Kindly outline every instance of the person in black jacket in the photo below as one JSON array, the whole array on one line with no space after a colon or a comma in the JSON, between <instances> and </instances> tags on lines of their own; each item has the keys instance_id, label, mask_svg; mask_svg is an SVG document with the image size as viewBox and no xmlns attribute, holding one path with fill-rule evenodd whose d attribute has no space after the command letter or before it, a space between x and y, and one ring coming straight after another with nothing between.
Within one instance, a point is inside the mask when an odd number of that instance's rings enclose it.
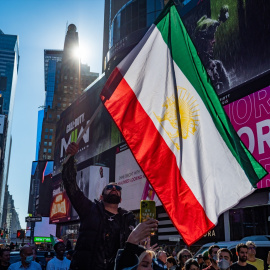
<instances>
[{"instance_id":1,"label":"person in black jacket","mask_svg":"<svg viewBox=\"0 0 270 270\"><path fill-rule=\"evenodd\" d=\"M80 219L80 230L70 267L70 269L112 270L113 270L116 255L119 248L123 248L126 240L135 226L135 218L134 214L123 209L118 206L121 201L121 187L114 183L110 183L104 187L99 201L96 200L92 201L87 198L79 188L76 182L76 168L74 159L74 155L78 152L78 145L75 143L70 143L67 149L66 154L71 156L67 162L63 165L62 177L64 186L71 202L78 214Z\"/></svg>"}]
</instances>

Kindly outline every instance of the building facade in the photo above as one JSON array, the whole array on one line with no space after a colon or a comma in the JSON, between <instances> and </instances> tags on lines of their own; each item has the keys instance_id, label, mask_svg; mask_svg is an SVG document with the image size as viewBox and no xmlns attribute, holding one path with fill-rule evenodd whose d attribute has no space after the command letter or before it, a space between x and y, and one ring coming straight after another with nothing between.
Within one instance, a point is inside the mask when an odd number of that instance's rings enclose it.
<instances>
[{"instance_id":1,"label":"building facade","mask_svg":"<svg viewBox=\"0 0 270 270\"><path fill-rule=\"evenodd\" d=\"M0 97L0 114L2 118L3 122L0 124L5 126L0 133L0 146L1 150L0 165L0 221L2 221L3 205L4 201L4 197L6 186L8 179L8 174L12 141L11 130L12 126L13 110L16 86L19 66L19 45L18 36L14 35L10 35L4 34L0 29Z\"/></svg>"},{"instance_id":2,"label":"building facade","mask_svg":"<svg viewBox=\"0 0 270 270\"><path fill-rule=\"evenodd\" d=\"M110 73L113 69L141 39L148 29L158 16L164 7L164 0L113 0L105 0L104 23L103 48L103 71Z\"/></svg>"},{"instance_id":3,"label":"building facade","mask_svg":"<svg viewBox=\"0 0 270 270\"><path fill-rule=\"evenodd\" d=\"M3 218L4 222L2 227L3 231L3 239L8 243L13 242L11 241L16 242L17 233L18 232L16 231L21 229L21 227L18 214L16 210L12 196L9 192L8 189L8 184L6 187L4 203L4 211Z\"/></svg>"},{"instance_id":4,"label":"building facade","mask_svg":"<svg viewBox=\"0 0 270 270\"><path fill-rule=\"evenodd\" d=\"M60 113L64 110L75 100L79 97L84 89L98 77L98 73L90 72L90 67L80 63L79 57L74 53L79 46L79 41L77 29L74 24L69 24L64 43L64 51L48 50L44 50L44 59L46 100L44 106L44 116L42 126L42 130L40 138L38 160L54 160L54 154L55 132L56 123L60 118Z\"/></svg>"}]
</instances>

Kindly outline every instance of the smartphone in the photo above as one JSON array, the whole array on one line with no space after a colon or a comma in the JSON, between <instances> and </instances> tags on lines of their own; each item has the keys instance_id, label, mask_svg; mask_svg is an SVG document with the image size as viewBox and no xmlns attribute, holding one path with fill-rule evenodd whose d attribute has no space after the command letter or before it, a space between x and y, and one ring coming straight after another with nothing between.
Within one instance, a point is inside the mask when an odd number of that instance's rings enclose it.
<instances>
[{"instance_id":1,"label":"smartphone","mask_svg":"<svg viewBox=\"0 0 270 270\"><path fill-rule=\"evenodd\" d=\"M156 208L155 201L151 200L141 200L140 205L140 223L145 221L150 218L156 219Z\"/></svg>"}]
</instances>

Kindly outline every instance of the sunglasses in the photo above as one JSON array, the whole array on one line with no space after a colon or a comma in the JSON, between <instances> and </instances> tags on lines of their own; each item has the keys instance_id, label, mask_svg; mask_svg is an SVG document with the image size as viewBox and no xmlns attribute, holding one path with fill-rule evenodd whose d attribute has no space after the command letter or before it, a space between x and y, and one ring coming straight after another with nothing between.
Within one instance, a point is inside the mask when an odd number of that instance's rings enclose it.
<instances>
[{"instance_id":1,"label":"sunglasses","mask_svg":"<svg viewBox=\"0 0 270 270\"><path fill-rule=\"evenodd\" d=\"M250 250L254 249L255 251L256 247L252 246L247 248Z\"/></svg>"},{"instance_id":2,"label":"sunglasses","mask_svg":"<svg viewBox=\"0 0 270 270\"><path fill-rule=\"evenodd\" d=\"M107 185L105 188L105 190L112 190L113 188L114 186L117 191L121 191L122 189L122 187L117 185Z\"/></svg>"}]
</instances>

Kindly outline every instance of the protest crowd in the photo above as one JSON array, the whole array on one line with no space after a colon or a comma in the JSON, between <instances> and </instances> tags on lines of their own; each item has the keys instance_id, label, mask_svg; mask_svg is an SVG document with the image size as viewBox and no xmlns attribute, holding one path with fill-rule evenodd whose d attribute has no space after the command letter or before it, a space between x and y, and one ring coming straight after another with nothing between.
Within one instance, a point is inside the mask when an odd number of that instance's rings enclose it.
<instances>
[{"instance_id":1,"label":"protest crowd","mask_svg":"<svg viewBox=\"0 0 270 270\"><path fill-rule=\"evenodd\" d=\"M151 237L158 229L158 220L151 218L136 225L135 215L130 211L126 211L118 206L121 201L122 189L117 183L111 182L104 187L99 201L96 200L92 201L85 196L78 186L76 180L76 166L74 156L78 151L78 144L72 142L68 147L66 152L70 157L63 167L62 176L65 188L70 199L80 218L81 223L80 230L76 245L75 250L69 250L63 241L59 241L54 244L54 251L49 251L44 254L45 259L43 262L37 258L37 248L33 245L25 245L21 247L19 253L21 258L17 262L10 264L10 249L0 249L0 270L5 269L13 270L20 269L45 269L49 270L56 269L62 270L73 269L113 270L122 270L126 269L141 270L160 270L164 269L173 270L266 270L270 262L270 257L269 255L266 262L256 257L256 246L254 242L239 243L236 247L236 251L237 261L233 261L233 254L228 248L221 248L217 245L210 246L208 250L202 254L194 255L188 248L180 249L176 246L175 248L164 246L160 247L157 243L151 246Z\"/></svg>"}]
</instances>

